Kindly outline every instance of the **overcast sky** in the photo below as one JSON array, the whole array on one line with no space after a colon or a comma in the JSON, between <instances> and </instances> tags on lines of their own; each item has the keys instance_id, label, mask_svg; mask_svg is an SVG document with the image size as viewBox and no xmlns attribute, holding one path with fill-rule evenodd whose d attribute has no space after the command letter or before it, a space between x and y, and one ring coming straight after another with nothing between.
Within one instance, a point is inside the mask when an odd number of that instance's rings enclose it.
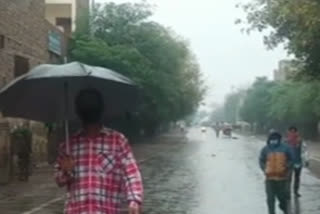
<instances>
[{"instance_id":1,"label":"overcast sky","mask_svg":"<svg viewBox=\"0 0 320 214\"><path fill-rule=\"evenodd\" d=\"M149 3L156 5L154 18L153 19L173 29L179 34L186 38L190 41L192 49L197 56L200 66L209 89L206 99L206 104L217 103L222 103L226 94L230 92L232 87L242 87L248 85L254 80L256 76L267 76L271 78L279 60L286 58L286 52L281 48L268 52L262 42L262 35L258 33L248 35L240 33L240 26L234 24L235 20L244 16L243 12L239 9L235 8L236 3L243 2L249 0L148 0ZM116 0L113 2L137 2L137 0ZM109 0L95 0L98 2L106 2Z\"/></svg>"}]
</instances>

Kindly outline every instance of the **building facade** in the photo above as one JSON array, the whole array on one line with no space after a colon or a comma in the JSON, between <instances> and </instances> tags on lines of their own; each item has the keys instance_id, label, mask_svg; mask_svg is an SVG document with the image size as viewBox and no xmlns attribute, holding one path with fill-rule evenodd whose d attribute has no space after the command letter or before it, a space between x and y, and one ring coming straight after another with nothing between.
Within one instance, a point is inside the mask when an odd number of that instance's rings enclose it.
<instances>
[{"instance_id":1,"label":"building facade","mask_svg":"<svg viewBox=\"0 0 320 214\"><path fill-rule=\"evenodd\" d=\"M45 11L46 5L44 0L0 0L0 88L15 78L27 72L32 68L40 64L47 63L62 63L66 55L68 37L55 26L49 23L45 18ZM46 136L43 124L27 121L6 118L0 117L0 182L3 183L9 179L8 174L10 171L10 166L12 159L12 154L10 142L10 131L21 124L27 124L34 133L33 143L35 158L40 158L46 155Z\"/></svg>"},{"instance_id":2,"label":"building facade","mask_svg":"<svg viewBox=\"0 0 320 214\"><path fill-rule=\"evenodd\" d=\"M48 21L53 25L57 26L67 34L71 35L70 34L75 31L77 24L77 20L79 20L80 19L82 15L87 15L89 12L89 0L45 0L46 5L45 12L45 16Z\"/></svg>"},{"instance_id":3,"label":"building facade","mask_svg":"<svg viewBox=\"0 0 320 214\"><path fill-rule=\"evenodd\" d=\"M297 71L299 71L299 67L300 65L292 60L281 60L278 65L278 69L274 70L274 80L277 81L285 81L291 79L296 75Z\"/></svg>"}]
</instances>

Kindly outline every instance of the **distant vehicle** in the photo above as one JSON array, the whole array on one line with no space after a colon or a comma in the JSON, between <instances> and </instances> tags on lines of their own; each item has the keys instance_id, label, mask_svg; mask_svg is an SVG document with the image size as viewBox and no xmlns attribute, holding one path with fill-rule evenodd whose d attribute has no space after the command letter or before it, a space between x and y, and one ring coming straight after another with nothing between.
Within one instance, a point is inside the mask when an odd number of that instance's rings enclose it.
<instances>
[{"instance_id":1,"label":"distant vehicle","mask_svg":"<svg viewBox=\"0 0 320 214\"><path fill-rule=\"evenodd\" d=\"M202 132L206 132L207 131L206 127L202 127L201 130Z\"/></svg>"},{"instance_id":2,"label":"distant vehicle","mask_svg":"<svg viewBox=\"0 0 320 214\"><path fill-rule=\"evenodd\" d=\"M232 136L232 126L228 125L226 125L223 129L223 134L226 136L231 138Z\"/></svg>"}]
</instances>

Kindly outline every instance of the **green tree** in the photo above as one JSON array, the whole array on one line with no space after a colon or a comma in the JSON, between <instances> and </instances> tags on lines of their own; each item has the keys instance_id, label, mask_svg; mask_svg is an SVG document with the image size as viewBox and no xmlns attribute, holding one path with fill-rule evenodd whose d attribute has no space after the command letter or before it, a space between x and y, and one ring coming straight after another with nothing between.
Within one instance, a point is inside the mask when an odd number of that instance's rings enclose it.
<instances>
[{"instance_id":1,"label":"green tree","mask_svg":"<svg viewBox=\"0 0 320 214\"><path fill-rule=\"evenodd\" d=\"M294 125L298 127L302 131L305 136L314 137L317 133L317 124L319 120L320 112L318 107L320 98L319 94L320 86L319 81L313 81L309 82L303 81L290 81L278 83L269 81L265 78L258 78L247 92L247 95L241 108L240 112L242 119L252 124L256 124L259 132L266 132L270 128L274 128L280 131L285 131L289 126Z\"/></svg>"},{"instance_id":2,"label":"green tree","mask_svg":"<svg viewBox=\"0 0 320 214\"><path fill-rule=\"evenodd\" d=\"M252 124L256 124L259 132L263 131L272 124L272 120L268 115L271 103L271 92L273 87L275 83L271 82L265 77L258 77L252 86L247 92L247 94L241 107L240 114L242 119Z\"/></svg>"},{"instance_id":3,"label":"green tree","mask_svg":"<svg viewBox=\"0 0 320 214\"><path fill-rule=\"evenodd\" d=\"M210 121L212 125L213 125L218 122L225 121L226 121L225 113L224 108L224 106L220 106L214 110L211 114L210 117Z\"/></svg>"},{"instance_id":4,"label":"green tree","mask_svg":"<svg viewBox=\"0 0 320 214\"><path fill-rule=\"evenodd\" d=\"M94 65L110 68L115 70L133 79L141 88L143 92L143 98L139 107L135 123L135 127L144 127L150 132L154 132L157 127L165 125L172 121L176 121L194 112L197 108L202 98L204 91L200 73L200 69L196 59L189 47L188 42L175 33L171 30L149 19L152 14L150 5L143 3L136 4L128 3L121 4L109 3L102 6L97 6L90 18L90 34L85 30L78 31L74 37L73 44L70 50L71 59Z\"/></svg>"},{"instance_id":5,"label":"green tree","mask_svg":"<svg viewBox=\"0 0 320 214\"><path fill-rule=\"evenodd\" d=\"M227 94L226 100L224 104L224 115L225 121L231 123L235 123L238 117L238 110L240 106L240 99L237 93L233 93L228 95Z\"/></svg>"},{"instance_id":6,"label":"green tree","mask_svg":"<svg viewBox=\"0 0 320 214\"><path fill-rule=\"evenodd\" d=\"M239 89L238 90L227 95L224 103L223 110L224 111L223 115L224 121L231 123L234 123L240 119L240 109L247 90ZM218 112L215 113L221 113L219 108L218 110L217 108Z\"/></svg>"},{"instance_id":7,"label":"green tree","mask_svg":"<svg viewBox=\"0 0 320 214\"><path fill-rule=\"evenodd\" d=\"M316 129L319 118L319 111L317 107L320 104L318 103L319 97L318 93L320 88L319 82L287 82L283 84L279 84L273 88L272 93L271 103L269 111L269 116L280 125L283 129L291 125L295 125L302 129L305 135L311 136L315 136L317 131Z\"/></svg>"},{"instance_id":8,"label":"green tree","mask_svg":"<svg viewBox=\"0 0 320 214\"><path fill-rule=\"evenodd\" d=\"M278 44L283 43L290 54L294 54L299 61L303 62L304 68L303 72L315 77L319 77L320 71L320 20L320 2L316 0L252 0L252 2L244 5L238 5L243 8L247 14L246 21L238 20L237 23L243 22L244 24L249 25L246 31L257 30L265 33L264 40L266 45L270 48L275 48Z\"/></svg>"}]
</instances>

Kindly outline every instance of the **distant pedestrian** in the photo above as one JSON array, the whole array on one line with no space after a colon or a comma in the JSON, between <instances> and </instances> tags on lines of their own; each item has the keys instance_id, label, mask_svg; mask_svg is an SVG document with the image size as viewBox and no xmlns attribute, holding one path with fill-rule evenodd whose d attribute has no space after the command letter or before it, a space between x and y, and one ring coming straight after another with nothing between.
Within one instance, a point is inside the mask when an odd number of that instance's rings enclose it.
<instances>
[{"instance_id":1,"label":"distant pedestrian","mask_svg":"<svg viewBox=\"0 0 320 214\"><path fill-rule=\"evenodd\" d=\"M275 133L277 131L275 129L271 128L269 131L269 135Z\"/></svg>"},{"instance_id":2,"label":"distant pedestrian","mask_svg":"<svg viewBox=\"0 0 320 214\"><path fill-rule=\"evenodd\" d=\"M218 121L214 127L216 134L216 138L219 138L221 129L220 123L219 125Z\"/></svg>"},{"instance_id":3,"label":"distant pedestrian","mask_svg":"<svg viewBox=\"0 0 320 214\"><path fill-rule=\"evenodd\" d=\"M83 130L70 138L70 154L66 154L66 143L62 144L59 153L56 166L56 181L60 187L67 186L68 195L64 213L67 214L119 214L124 195L129 207L128 214L140 214L143 197L143 189L141 176L137 164L127 140L121 133L102 127L102 120L104 105L102 95L97 91L93 89L88 89L80 92L76 99L75 104L78 115L83 124Z\"/></svg>"},{"instance_id":4,"label":"distant pedestrian","mask_svg":"<svg viewBox=\"0 0 320 214\"><path fill-rule=\"evenodd\" d=\"M278 132L274 132L269 135L267 142L267 145L262 149L259 160L260 166L266 176L265 187L266 185L267 202L269 214L275 214L275 207L276 199L278 199L280 204L280 208L284 214L288 214L288 208L287 187L288 177L291 169L292 161L292 154L290 148L286 144L282 143L282 137Z\"/></svg>"},{"instance_id":5,"label":"distant pedestrian","mask_svg":"<svg viewBox=\"0 0 320 214\"><path fill-rule=\"evenodd\" d=\"M180 132L183 133L185 132L185 127L182 125L180 125Z\"/></svg>"},{"instance_id":6,"label":"distant pedestrian","mask_svg":"<svg viewBox=\"0 0 320 214\"><path fill-rule=\"evenodd\" d=\"M301 197L301 194L299 193L300 185L300 179L303 166L302 155L302 150L303 144L302 139L296 127L292 126L288 130L286 141L286 142L290 147L292 149L293 157L293 170L291 171L289 180L288 185L288 193L290 198L291 196L292 181L294 178L293 188L295 197Z\"/></svg>"}]
</instances>

